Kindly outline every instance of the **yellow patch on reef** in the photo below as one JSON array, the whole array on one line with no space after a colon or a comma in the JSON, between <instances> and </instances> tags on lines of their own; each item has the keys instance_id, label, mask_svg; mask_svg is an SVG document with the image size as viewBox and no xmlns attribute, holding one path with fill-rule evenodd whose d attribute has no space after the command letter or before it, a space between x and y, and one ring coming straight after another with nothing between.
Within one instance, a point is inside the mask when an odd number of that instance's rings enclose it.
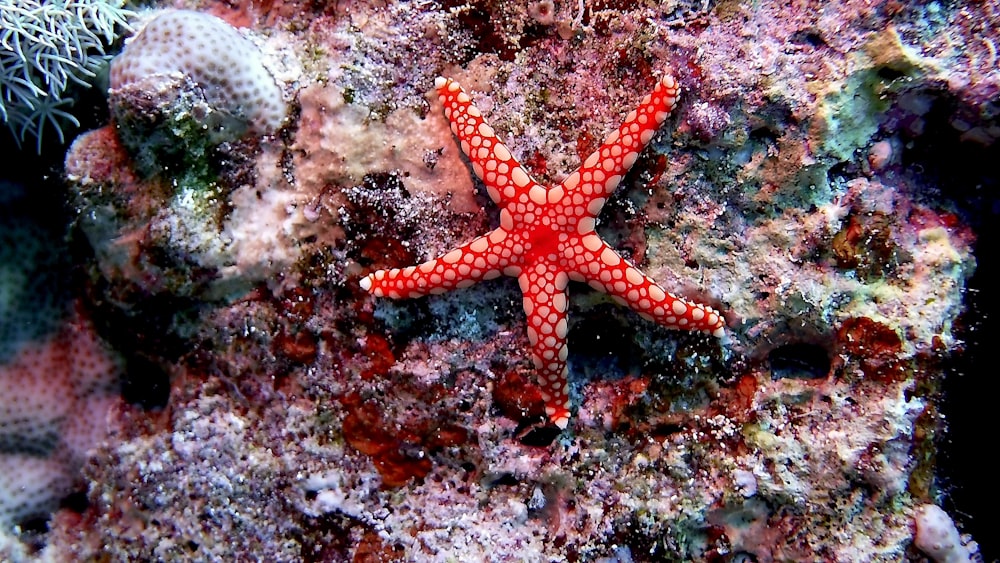
<instances>
[{"instance_id":1,"label":"yellow patch on reef","mask_svg":"<svg viewBox=\"0 0 1000 563\"><path fill-rule=\"evenodd\" d=\"M923 247L924 255L924 262L928 264L940 266L959 264L962 260L962 255L956 250L952 244L947 230L943 227L936 227L923 229L918 232L918 239Z\"/></svg>"}]
</instances>

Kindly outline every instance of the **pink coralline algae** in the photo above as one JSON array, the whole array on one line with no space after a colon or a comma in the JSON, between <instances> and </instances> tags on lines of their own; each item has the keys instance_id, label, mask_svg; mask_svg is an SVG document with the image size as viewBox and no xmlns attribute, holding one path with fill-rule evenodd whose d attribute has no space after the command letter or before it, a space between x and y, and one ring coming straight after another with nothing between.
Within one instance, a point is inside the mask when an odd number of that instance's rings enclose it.
<instances>
[{"instance_id":1,"label":"pink coralline algae","mask_svg":"<svg viewBox=\"0 0 1000 563\"><path fill-rule=\"evenodd\" d=\"M594 153L559 185L547 189L531 179L486 122L468 95L453 81L439 77L435 85L455 133L477 176L484 181L490 199L501 207L499 228L420 266L374 272L361 281L362 288L376 295L397 298L439 293L503 275L516 277L524 297L523 306L528 319L527 331L548 417L557 427L566 428L570 415L566 336L569 280L588 283L593 288L610 294L646 318L672 328L706 332L721 338L724 333L722 316L709 307L693 303L669 293L615 252L595 231L597 218L605 203L676 104L679 88L675 79L668 75L661 79L655 88Z\"/></svg>"}]
</instances>

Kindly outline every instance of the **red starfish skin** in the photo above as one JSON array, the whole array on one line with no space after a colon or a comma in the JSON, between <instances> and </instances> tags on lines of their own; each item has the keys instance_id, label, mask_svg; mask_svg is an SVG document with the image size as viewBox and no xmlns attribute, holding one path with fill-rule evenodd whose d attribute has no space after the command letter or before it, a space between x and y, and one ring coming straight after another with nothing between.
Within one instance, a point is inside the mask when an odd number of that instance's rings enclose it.
<instances>
[{"instance_id":1,"label":"red starfish skin","mask_svg":"<svg viewBox=\"0 0 1000 563\"><path fill-rule=\"evenodd\" d=\"M533 181L500 140L458 83L439 77L434 83L453 131L492 200L501 208L499 228L433 260L406 268L375 271L360 281L362 288L379 297L408 298L440 293L504 275L517 277L523 296L523 305L527 318L527 331L548 417L557 427L566 428L570 417L567 376L567 287L569 280L585 282L639 313L642 317L670 328L705 332L720 337L725 333L723 316L706 305L686 301L668 292L609 247L595 232L596 219L607 199L676 104L680 86L672 76L665 76L581 167L556 186L546 188Z\"/></svg>"}]
</instances>

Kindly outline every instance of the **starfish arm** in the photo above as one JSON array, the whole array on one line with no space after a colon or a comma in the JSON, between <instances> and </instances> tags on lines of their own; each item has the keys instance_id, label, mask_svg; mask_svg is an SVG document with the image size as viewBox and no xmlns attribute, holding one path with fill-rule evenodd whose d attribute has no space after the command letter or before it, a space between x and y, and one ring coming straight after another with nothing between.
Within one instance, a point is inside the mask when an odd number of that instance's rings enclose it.
<instances>
[{"instance_id":1,"label":"starfish arm","mask_svg":"<svg viewBox=\"0 0 1000 563\"><path fill-rule=\"evenodd\" d=\"M469 159L476 174L484 183L491 199L498 204L508 201L513 201L519 194L528 192L536 184L512 155L510 151L497 137L493 129L488 125L479 109L472 103L472 99L455 80L438 77L435 82L435 86L447 117L463 151Z\"/></svg>"},{"instance_id":2,"label":"starfish arm","mask_svg":"<svg viewBox=\"0 0 1000 563\"><path fill-rule=\"evenodd\" d=\"M507 233L498 228L459 247L439 257L416 266L375 271L361 280L360 284L363 289L376 296L396 299L418 297L429 294L440 294L452 289L468 287L481 280L498 278L509 261L510 252L500 243L507 238Z\"/></svg>"},{"instance_id":3,"label":"starfish arm","mask_svg":"<svg viewBox=\"0 0 1000 563\"><path fill-rule=\"evenodd\" d=\"M563 181L562 186L568 191L580 191L591 199L606 198L614 191L623 176L635 162L639 154L652 138L674 107L679 94L679 86L674 76L668 75L660 79L653 91L642 99L637 109L628 114L621 126L609 135L602 145L586 159L583 165ZM596 206L598 212L603 201Z\"/></svg>"},{"instance_id":4,"label":"starfish arm","mask_svg":"<svg viewBox=\"0 0 1000 563\"><path fill-rule=\"evenodd\" d=\"M643 317L669 328L704 332L721 338L724 334L724 320L721 314L708 306L685 300L667 291L608 246L595 232L583 237L582 244L583 251L570 260L571 264L570 277L575 280L584 281L593 288L608 294Z\"/></svg>"},{"instance_id":5,"label":"starfish arm","mask_svg":"<svg viewBox=\"0 0 1000 563\"><path fill-rule=\"evenodd\" d=\"M553 265L541 263L524 269L517 278L524 297L523 304L527 319L527 332L532 352L532 357L545 406L546 413L552 423L563 429L567 426L570 414L569 409L567 356L567 311L568 299L567 290L568 278L566 274L558 272Z\"/></svg>"}]
</instances>

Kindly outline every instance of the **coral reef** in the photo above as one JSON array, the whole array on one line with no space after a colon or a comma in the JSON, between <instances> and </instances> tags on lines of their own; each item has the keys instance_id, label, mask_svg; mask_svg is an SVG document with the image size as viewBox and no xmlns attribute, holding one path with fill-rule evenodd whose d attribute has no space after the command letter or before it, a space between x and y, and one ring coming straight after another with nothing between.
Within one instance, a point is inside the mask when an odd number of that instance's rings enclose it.
<instances>
[{"instance_id":1,"label":"coral reef","mask_svg":"<svg viewBox=\"0 0 1000 563\"><path fill-rule=\"evenodd\" d=\"M69 270L61 229L33 212L24 187L0 182L0 311L0 560L19 560L27 549L7 535L16 530L29 545L39 537L52 513L61 506L79 506L87 490L81 471L94 448L106 439L117 422L108 415L123 402L118 380L122 370L121 357L106 345L81 301L74 297L67 281Z\"/></svg>"},{"instance_id":2,"label":"coral reef","mask_svg":"<svg viewBox=\"0 0 1000 563\"><path fill-rule=\"evenodd\" d=\"M283 94L255 44L229 24L213 16L187 10L169 10L151 17L112 64L109 102L114 125L83 134L71 147L66 159L66 174L83 188L73 194L83 232L101 257L105 274L114 269L117 292L164 293L220 299L235 297L299 258L295 245L280 240L282 231L312 230L305 214L287 218L290 187L280 178L278 146L260 136L275 132L286 116ZM250 165L256 158L260 168L255 171ZM208 55L214 52L225 53L217 59Z\"/></svg>"},{"instance_id":3,"label":"coral reef","mask_svg":"<svg viewBox=\"0 0 1000 563\"><path fill-rule=\"evenodd\" d=\"M174 75L141 95L124 86L112 92L113 123L80 137L65 156L65 185L74 216L73 246L84 309L99 337L127 356L121 403L104 409L110 432L74 478L87 485L86 498L56 509L46 530L16 533L27 513L10 510L0 550L7 559L358 561L917 561L977 557L939 504L956 517L937 473L951 367L977 326L965 309L978 235L996 199L1000 93L995 44L1000 14L990 3L812 2L501 2L490 0L347 2L182 0L170 4L224 18L228 36L246 41L287 107L230 137L218 136L217 113L248 115L246 96L232 108L212 92L221 81L197 71ZM667 330L581 284L569 285L568 428L551 425L532 361L520 286L508 278L409 301L375 300L358 283L374 272L421 263L499 227L492 185L475 180L477 159L464 160L433 89L438 74L462 83L524 173L543 185L559 185L666 75L675 76L683 94L593 221L600 239L668 290L721 312L726 338ZM57 442L36 429L61 426L38 418L16 432L23 450ZM67 490L60 480L47 489L45 511ZM171 140L146 146L147 131ZM40 346L56 328L31 336Z\"/></svg>"}]
</instances>

